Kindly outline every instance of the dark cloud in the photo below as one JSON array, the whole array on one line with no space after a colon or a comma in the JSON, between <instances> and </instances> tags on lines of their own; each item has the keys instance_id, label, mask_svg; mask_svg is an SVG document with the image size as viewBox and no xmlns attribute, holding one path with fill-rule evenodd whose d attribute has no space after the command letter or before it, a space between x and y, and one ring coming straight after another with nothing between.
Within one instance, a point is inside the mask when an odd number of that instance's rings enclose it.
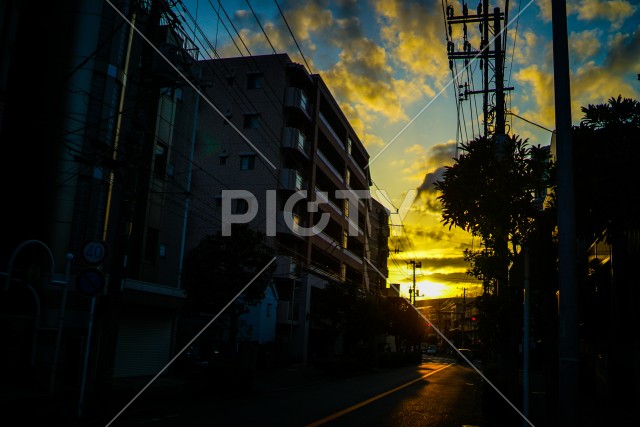
<instances>
[{"instance_id":1,"label":"dark cloud","mask_svg":"<svg viewBox=\"0 0 640 427\"><path fill-rule=\"evenodd\" d=\"M640 56L640 27L636 27L635 32L618 43L614 45L608 53L604 62L604 66L611 69L611 71L624 73L635 70L631 70L638 65Z\"/></svg>"},{"instance_id":2,"label":"dark cloud","mask_svg":"<svg viewBox=\"0 0 640 427\"><path fill-rule=\"evenodd\" d=\"M426 174L422 184L417 188L419 197L426 194L435 194L436 192L434 185L437 181L441 180L446 167L442 166L432 172Z\"/></svg>"}]
</instances>

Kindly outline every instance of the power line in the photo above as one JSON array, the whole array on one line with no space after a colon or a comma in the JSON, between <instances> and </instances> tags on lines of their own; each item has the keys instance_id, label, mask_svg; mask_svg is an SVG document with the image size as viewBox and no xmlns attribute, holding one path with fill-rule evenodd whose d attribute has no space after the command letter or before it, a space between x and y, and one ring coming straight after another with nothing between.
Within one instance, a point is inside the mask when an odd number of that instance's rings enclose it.
<instances>
[{"instance_id":1,"label":"power line","mask_svg":"<svg viewBox=\"0 0 640 427\"><path fill-rule=\"evenodd\" d=\"M305 64L308 70L309 74L313 74L311 69L300 47L284 14L282 10L279 5L277 0L274 0L275 3L282 17L297 48L300 53Z\"/></svg>"}]
</instances>

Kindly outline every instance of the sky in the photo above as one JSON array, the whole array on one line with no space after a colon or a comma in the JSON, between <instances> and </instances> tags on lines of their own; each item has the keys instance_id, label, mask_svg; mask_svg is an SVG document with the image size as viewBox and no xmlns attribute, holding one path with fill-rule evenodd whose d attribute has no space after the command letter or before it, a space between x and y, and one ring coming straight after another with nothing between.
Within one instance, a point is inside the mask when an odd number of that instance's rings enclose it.
<instances>
[{"instance_id":1,"label":"sky","mask_svg":"<svg viewBox=\"0 0 640 427\"><path fill-rule=\"evenodd\" d=\"M457 85L466 81L475 91L481 87L479 60L471 60L467 73L459 60L450 71L447 55L447 31L444 14L447 5L453 5L456 16L461 14L462 2L441 0L406 1L392 0L355 0L245 1L184 0L185 16L197 21L202 33L194 31L200 41L206 35L208 42L202 45L204 58L284 53L322 77L371 156L369 165L373 184L372 195L390 209L392 228L389 283L397 284L405 297L413 279L413 271L407 262L413 260L420 262L422 268L416 269L416 285L419 291L418 299L480 295L483 287L466 273L468 267L463 258L464 249L478 249L479 240L460 229L443 227L439 203L433 183L441 178L444 168L453 164L457 145L482 134L482 97L472 96L457 106ZM621 96L637 99L640 86L640 0L566 0L573 123L580 123L582 105L605 103L611 97ZM549 145L554 124L554 108L551 0L509 1L506 31L505 85L513 87L506 99L508 132L526 138L532 145ZM480 39L477 24L469 24L468 36L473 48L478 49ZM462 28L458 25L452 28L451 39L459 51L463 49ZM505 11L506 0L490 1L490 10L498 6ZM467 5L475 13L477 4L475 0Z\"/></svg>"}]
</instances>

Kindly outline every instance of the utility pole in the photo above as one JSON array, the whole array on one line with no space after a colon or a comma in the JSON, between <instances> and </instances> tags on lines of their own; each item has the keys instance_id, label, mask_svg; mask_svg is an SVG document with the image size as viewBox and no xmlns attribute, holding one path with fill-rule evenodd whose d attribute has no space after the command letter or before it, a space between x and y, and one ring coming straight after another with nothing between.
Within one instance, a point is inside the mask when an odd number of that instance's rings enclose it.
<instances>
[{"instance_id":1,"label":"utility pole","mask_svg":"<svg viewBox=\"0 0 640 427\"><path fill-rule=\"evenodd\" d=\"M552 0L552 15L556 140L557 144L558 210L559 299L558 366L559 425L570 427L578 425L578 421L579 343L577 295L576 280L576 242L573 176L571 126L571 108L566 4L566 0Z\"/></svg>"},{"instance_id":2,"label":"utility pole","mask_svg":"<svg viewBox=\"0 0 640 427\"><path fill-rule=\"evenodd\" d=\"M420 261L411 260L406 262L412 266L413 274L412 272L413 279L412 288L409 293L410 293L410 302L415 305L416 301L416 268L421 268L421 263Z\"/></svg>"},{"instance_id":3,"label":"utility pole","mask_svg":"<svg viewBox=\"0 0 640 427\"><path fill-rule=\"evenodd\" d=\"M463 302L462 306L461 327L461 343L460 347L464 349L464 336L466 321L466 292L467 288L462 288L463 290Z\"/></svg>"},{"instance_id":4,"label":"utility pole","mask_svg":"<svg viewBox=\"0 0 640 427\"><path fill-rule=\"evenodd\" d=\"M530 258L528 245L522 249L524 257L524 285L523 330L523 414L529 419L530 405L529 393L530 387L530 344L531 340L530 335L530 302L531 298L530 283ZM523 420L523 427L526 427L527 422Z\"/></svg>"},{"instance_id":5,"label":"utility pole","mask_svg":"<svg viewBox=\"0 0 640 427\"><path fill-rule=\"evenodd\" d=\"M449 5L446 14L447 26L449 67L453 70L453 60L464 59L464 67L468 69L470 61L479 59L483 77L482 90L470 90L467 84L459 86L459 101L469 100L469 95L483 94L483 124L484 136L488 138L492 134L501 135L505 134L505 92L515 88L504 86L504 47L502 42L503 36L501 23L505 18L505 14L496 6L492 13L489 13L489 0L481 0L476 10L477 14L470 14L467 3L463 2L463 15L456 15L453 6ZM477 23L481 38L479 49L474 49L469 42L468 24L474 24ZM452 25L463 25L463 51L456 51L456 45L452 40ZM491 93L496 93L496 103L493 109L490 104L489 97ZM494 72L495 82L495 88L490 87L491 76L489 72L492 67ZM494 34L494 50L490 49L490 34ZM490 117L492 109L495 116L492 127Z\"/></svg>"}]
</instances>

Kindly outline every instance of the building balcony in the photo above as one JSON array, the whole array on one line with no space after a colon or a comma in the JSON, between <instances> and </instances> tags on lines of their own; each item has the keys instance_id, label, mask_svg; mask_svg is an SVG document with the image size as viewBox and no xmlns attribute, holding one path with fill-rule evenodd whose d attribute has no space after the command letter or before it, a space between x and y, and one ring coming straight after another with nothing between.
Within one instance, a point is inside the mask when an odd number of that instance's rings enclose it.
<instances>
[{"instance_id":1,"label":"building balcony","mask_svg":"<svg viewBox=\"0 0 640 427\"><path fill-rule=\"evenodd\" d=\"M354 253L346 249L343 249L343 253L351 260L356 262L357 264L361 266L363 263L363 262L362 258L358 256Z\"/></svg>"},{"instance_id":2,"label":"building balcony","mask_svg":"<svg viewBox=\"0 0 640 427\"><path fill-rule=\"evenodd\" d=\"M304 227L305 222L300 216L295 213L291 213L282 211L279 211L277 217L277 227L276 232L281 235L284 234L293 235L303 239L301 228ZM289 214L293 216L291 225L287 224L285 219L285 215L289 216Z\"/></svg>"},{"instance_id":3,"label":"building balcony","mask_svg":"<svg viewBox=\"0 0 640 427\"><path fill-rule=\"evenodd\" d=\"M352 167L351 170L355 171L357 176L357 177L363 185L367 188L369 187L368 182L368 180L364 170L357 163L351 154L348 155Z\"/></svg>"},{"instance_id":4,"label":"building balcony","mask_svg":"<svg viewBox=\"0 0 640 427\"><path fill-rule=\"evenodd\" d=\"M280 170L280 188L286 190L295 191L306 190L307 186L306 180L298 170L292 169L284 168Z\"/></svg>"},{"instance_id":5,"label":"building balcony","mask_svg":"<svg viewBox=\"0 0 640 427\"><path fill-rule=\"evenodd\" d=\"M295 128L289 127L284 127L284 133L282 143L283 148L291 149L301 154L308 160L310 156L310 145L309 141L300 130Z\"/></svg>"},{"instance_id":6,"label":"building balcony","mask_svg":"<svg viewBox=\"0 0 640 427\"><path fill-rule=\"evenodd\" d=\"M312 113L310 101L304 91L298 88L293 87L289 87L286 89L285 100L284 105L302 113L305 118L310 121Z\"/></svg>"},{"instance_id":7,"label":"building balcony","mask_svg":"<svg viewBox=\"0 0 640 427\"><path fill-rule=\"evenodd\" d=\"M328 170L332 172L335 177L340 183L344 184L344 178L342 175L333 165L327 158L320 150L317 150L317 155L323 164Z\"/></svg>"},{"instance_id":8,"label":"building balcony","mask_svg":"<svg viewBox=\"0 0 640 427\"><path fill-rule=\"evenodd\" d=\"M300 265L293 257L281 255L278 255L276 261L276 267L274 273L273 272L274 277L279 278L297 279L300 275Z\"/></svg>"},{"instance_id":9,"label":"building balcony","mask_svg":"<svg viewBox=\"0 0 640 427\"><path fill-rule=\"evenodd\" d=\"M329 205L341 218L343 215L343 211L334 203L327 197L324 195L329 193L325 192L324 192L317 187L315 187L315 192L317 199L318 200L323 203Z\"/></svg>"},{"instance_id":10,"label":"building balcony","mask_svg":"<svg viewBox=\"0 0 640 427\"><path fill-rule=\"evenodd\" d=\"M338 272L332 270L326 267L317 265L309 265L308 270L316 275L324 277L330 280L338 281L340 282L344 282L345 278Z\"/></svg>"},{"instance_id":11,"label":"building balcony","mask_svg":"<svg viewBox=\"0 0 640 427\"><path fill-rule=\"evenodd\" d=\"M329 139L339 148L343 151L345 151L345 147L343 141L342 143L342 138L340 138L323 114L319 112L319 119L323 126L326 130L330 137Z\"/></svg>"}]
</instances>

